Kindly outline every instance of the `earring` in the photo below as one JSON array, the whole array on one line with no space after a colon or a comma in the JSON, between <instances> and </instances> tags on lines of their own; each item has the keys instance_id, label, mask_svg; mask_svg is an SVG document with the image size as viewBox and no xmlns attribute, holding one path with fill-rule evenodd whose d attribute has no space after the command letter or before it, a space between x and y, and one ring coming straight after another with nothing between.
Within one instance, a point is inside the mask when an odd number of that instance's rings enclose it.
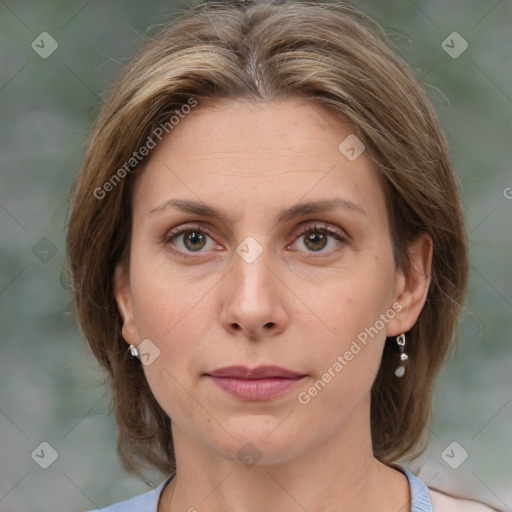
<instances>
[{"instance_id":1,"label":"earring","mask_svg":"<svg viewBox=\"0 0 512 512\"><path fill-rule=\"evenodd\" d=\"M130 345L129 348L130 353L132 357L136 357L136 358L140 359L140 353L138 348L133 345Z\"/></svg>"},{"instance_id":2,"label":"earring","mask_svg":"<svg viewBox=\"0 0 512 512\"><path fill-rule=\"evenodd\" d=\"M402 333L402 334L397 337L396 340L400 350L400 359L402 363L396 368L395 372L395 376L400 377L404 375L405 371L405 367L403 363L408 360L408 355L404 352L405 340L405 334Z\"/></svg>"}]
</instances>

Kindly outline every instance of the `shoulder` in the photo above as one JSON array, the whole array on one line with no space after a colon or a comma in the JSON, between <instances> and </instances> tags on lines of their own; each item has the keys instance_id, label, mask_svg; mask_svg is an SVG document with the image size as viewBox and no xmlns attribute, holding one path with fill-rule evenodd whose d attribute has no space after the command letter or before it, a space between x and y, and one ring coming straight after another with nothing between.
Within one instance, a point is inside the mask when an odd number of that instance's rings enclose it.
<instances>
[{"instance_id":1,"label":"shoulder","mask_svg":"<svg viewBox=\"0 0 512 512\"><path fill-rule=\"evenodd\" d=\"M89 512L157 512L157 501L151 499L152 495L152 491L139 495L127 500L113 504L107 507L88 511Z\"/></svg>"},{"instance_id":2,"label":"shoulder","mask_svg":"<svg viewBox=\"0 0 512 512\"><path fill-rule=\"evenodd\" d=\"M162 491L165 486L170 480L172 476L160 483L155 489L136 496L132 498L106 507L88 511L86 512L157 512L159 499Z\"/></svg>"},{"instance_id":3,"label":"shoulder","mask_svg":"<svg viewBox=\"0 0 512 512\"><path fill-rule=\"evenodd\" d=\"M435 489L429 489L434 512L495 512L497 509L492 508L484 503L450 495Z\"/></svg>"}]
</instances>

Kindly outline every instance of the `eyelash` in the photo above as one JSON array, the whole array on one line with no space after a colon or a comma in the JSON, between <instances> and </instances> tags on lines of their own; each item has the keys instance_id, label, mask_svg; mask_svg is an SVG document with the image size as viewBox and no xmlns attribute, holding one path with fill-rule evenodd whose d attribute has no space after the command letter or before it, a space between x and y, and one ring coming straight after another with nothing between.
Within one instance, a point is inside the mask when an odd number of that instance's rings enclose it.
<instances>
[{"instance_id":1,"label":"eyelash","mask_svg":"<svg viewBox=\"0 0 512 512\"><path fill-rule=\"evenodd\" d=\"M294 241L309 232L319 232L330 236L343 244L347 243L347 238L339 231L332 228L324 224L315 223L315 224L304 226L294 233ZM190 224L186 225L180 226L166 233L162 241L163 246L169 246L173 240L183 233L192 232L192 231L197 232L204 233L212 237L211 230L207 227L203 227L199 225ZM193 257L194 252L186 252L174 249L169 249L181 256L188 258ZM336 249L323 253L319 253L319 255L315 255L311 252L313 255L308 257L313 259L325 257L324 255L336 251ZM200 254L201 250L196 252Z\"/></svg>"}]
</instances>

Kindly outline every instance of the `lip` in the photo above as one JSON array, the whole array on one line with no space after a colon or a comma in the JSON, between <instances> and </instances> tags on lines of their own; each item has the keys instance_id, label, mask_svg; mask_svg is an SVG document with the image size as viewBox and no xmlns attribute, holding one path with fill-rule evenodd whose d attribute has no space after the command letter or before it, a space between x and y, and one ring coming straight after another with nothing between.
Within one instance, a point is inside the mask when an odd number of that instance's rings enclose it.
<instances>
[{"instance_id":1,"label":"lip","mask_svg":"<svg viewBox=\"0 0 512 512\"><path fill-rule=\"evenodd\" d=\"M254 401L268 400L287 391L297 385L306 375L290 370L276 366L262 366L252 369L241 366L232 366L217 369L206 374L215 384L228 393L242 399Z\"/></svg>"},{"instance_id":2,"label":"lip","mask_svg":"<svg viewBox=\"0 0 512 512\"><path fill-rule=\"evenodd\" d=\"M305 375L291 370L273 365L266 365L257 367L253 369L238 365L240 366L230 366L217 369L206 374L212 377L228 377L240 379L252 379L275 378L275 377L282 378L297 378Z\"/></svg>"}]
</instances>

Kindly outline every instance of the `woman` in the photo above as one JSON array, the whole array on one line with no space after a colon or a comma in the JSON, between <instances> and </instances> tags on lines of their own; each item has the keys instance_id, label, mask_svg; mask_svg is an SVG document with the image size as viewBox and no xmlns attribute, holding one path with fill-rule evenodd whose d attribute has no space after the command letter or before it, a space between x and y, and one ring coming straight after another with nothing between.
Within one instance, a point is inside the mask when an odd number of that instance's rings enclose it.
<instances>
[{"instance_id":1,"label":"woman","mask_svg":"<svg viewBox=\"0 0 512 512\"><path fill-rule=\"evenodd\" d=\"M148 465L169 475L155 490L110 507L107 511L252 511L383 510L438 511L491 509L429 488L397 461L414 458L425 449L434 378L452 343L468 280L468 248L459 193L446 142L432 107L409 67L389 49L382 29L353 8L342 4L262 2L198 4L168 25L137 54L112 91L93 130L72 205L67 246L80 323L94 353L110 376L119 431L118 451L126 468L140 475Z\"/></svg>"}]
</instances>

